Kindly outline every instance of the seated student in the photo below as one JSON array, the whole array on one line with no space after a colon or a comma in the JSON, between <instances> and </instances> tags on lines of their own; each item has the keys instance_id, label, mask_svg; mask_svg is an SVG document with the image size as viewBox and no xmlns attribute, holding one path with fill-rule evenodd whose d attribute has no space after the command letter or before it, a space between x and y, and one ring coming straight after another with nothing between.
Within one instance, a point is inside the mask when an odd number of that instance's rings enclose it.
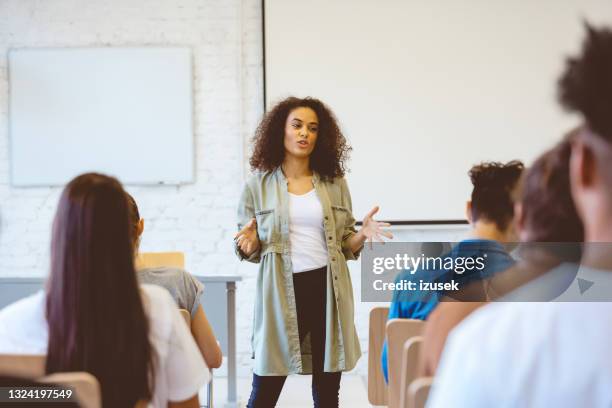
<instances>
[{"instance_id":1,"label":"seated student","mask_svg":"<svg viewBox=\"0 0 612 408\"><path fill-rule=\"evenodd\" d=\"M580 243L583 239L583 229L570 194L569 169L569 161L571 150L571 135L561 143L538 158L527 172L522 184L521 198L516 207L515 216L519 239L523 242L534 244L525 245L521 253L521 258L513 268L495 275L491 280L498 297L516 288L520 283L524 283L566 261L576 262L580 257L576 246L563 245L558 243ZM473 311L486 303L482 302L442 302L428 317L423 335L424 341L421 356L422 375L434 376L448 333ZM539 245L539 243L556 243L552 245ZM556 253L559 248L563 253Z\"/></svg>"},{"instance_id":2,"label":"seated student","mask_svg":"<svg viewBox=\"0 0 612 408\"><path fill-rule=\"evenodd\" d=\"M103 407L134 407L138 401L150 401L154 407L199 407L198 391L210 378L210 373L172 298L165 289L151 285L138 286L133 257L133 244L129 231L129 211L123 188L116 179L98 174L88 173L75 178L65 188L61 196L53 225L50 274L46 289L6 307L0 311L0 354L46 354L46 372L86 371L95 376L100 381Z\"/></svg>"},{"instance_id":3,"label":"seated student","mask_svg":"<svg viewBox=\"0 0 612 408\"><path fill-rule=\"evenodd\" d=\"M138 268L138 260L136 263L138 280L142 283L148 283L161 286L168 290L179 307L190 311L192 333L209 368L219 368L222 362L222 351L217 342L212 328L207 319L206 315L200 302L200 298L204 288L199 281L183 269L170 267ZM126 193L128 201L132 236L134 240L134 247L137 261L140 241L141 236L144 230L144 221L140 216L138 207L134 199L130 194Z\"/></svg>"},{"instance_id":4,"label":"seated student","mask_svg":"<svg viewBox=\"0 0 612 408\"><path fill-rule=\"evenodd\" d=\"M603 302L491 303L475 311L453 330L447 340L428 405L433 408L453 406L487 407L496 406L553 407L612 407L612 352L610 346L612 331L612 301ZM585 124L572 144L569 164L571 194L584 227L585 244L579 270L603 276L612 275L612 261L609 246L612 241L612 114L612 29L595 29L587 26L587 37L580 56L569 59L559 85L562 104L567 108L581 113ZM596 283L584 293L598 290ZM599 251L599 245L608 250Z\"/></svg>"},{"instance_id":5,"label":"seated student","mask_svg":"<svg viewBox=\"0 0 612 408\"><path fill-rule=\"evenodd\" d=\"M505 164L494 162L483 163L472 167L469 173L473 186L470 200L467 204L466 213L471 225L471 238L458 243L447 256L455 258L462 257L476 258L486 254L487 260L482 271L465 272L462 275L429 269L418 271L412 276L410 271L404 271L397 276L396 282L403 280L428 279L435 276L437 280L458 279L460 287L487 278L500 271L507 269L515 262L500 243L514 240L513 218L514 204L514 193L524 167L520 161L512 161ZM407 318L425 320L439 302L440 294L434 291L420 292L406 290L394 292L389 312L388 319ZM385 340L381 356L383 373L387 382L387 344Z\"/></svg>"}]
</instances>

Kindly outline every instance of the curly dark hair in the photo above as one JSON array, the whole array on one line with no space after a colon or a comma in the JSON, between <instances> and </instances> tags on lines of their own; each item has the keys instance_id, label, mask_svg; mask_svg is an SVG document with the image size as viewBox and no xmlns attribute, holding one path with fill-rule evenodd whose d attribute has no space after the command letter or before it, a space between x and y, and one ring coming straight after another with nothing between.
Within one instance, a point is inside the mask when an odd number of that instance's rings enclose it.
<instances>
[{"instance_id":1,"label":"curly dark hair","mask_svg":"<svg viewBox=\"0 0 612 408\"><path fill-rule=\"evenodd\" d=\"M530 241L539 242L582 242L584 238L583 226L577 212L570 190L570 171L569 166L571 151L571 143L581 129L577 128L568 133L560 143L540 156L527 171L522 184L522 193L523 219L531 234Z\"/></svg>"},{"instance_id":2,"label":"curly dark hair","mask_svg":"<svg viewBox=\"0 0 612 408\"><path fill-rule=\"evenodd\" d=\"M565 70L558 82L558 96L560 102L565 109L571 112L580 112L591 130L607 141L612 143L612 30L608 28L597 29L585 22L587 34L582 47L581 55L567 59Z\"/></svg>"},{"instance_id":3,"label":"curly dark hair","mask_svg":"<svg viewBox=\"0 0 612 408\"><path fill-rule=\"evenodd\" d=\"M318 137L313 151L310 157L310 164L311 170L315 171L324 179L331 179L344 176L347 170L346 165L351 149L340 129L333 112L323 103L317 99L308 97L304 98L289 97L276 104L264 117L259 125L253 138L254 150L249 162L252 170L271 171L281 165L285 157L284 138L284 131L287 117L292 110L302 107L310 108L318 115Z\"/></svg>"},{"instance_id":4,"label":"curly dark hair","mask_svg":"<svg viewBox=\"0 0 612 408\"><path fill-rule=\"evenodd\" d=\"M481 217L496 224L501 230L505 230L512 219L514 214L514 190L518 183L524 169L524 164L516 159L505 164L498 162L484 162L472 167L468 173L473 184L473 188L471 196L472 206L472 218L475 222Z\"/></svg>"}]
</instances>

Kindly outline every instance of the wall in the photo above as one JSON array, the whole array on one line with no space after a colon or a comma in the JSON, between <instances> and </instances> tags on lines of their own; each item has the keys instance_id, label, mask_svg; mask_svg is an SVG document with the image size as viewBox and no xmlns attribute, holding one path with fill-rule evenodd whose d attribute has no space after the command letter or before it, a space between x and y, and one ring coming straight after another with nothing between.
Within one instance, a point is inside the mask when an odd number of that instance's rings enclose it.
<instances>
[{"instance_id":1,"label":"wall","mask_svg":"<svg viewBox=\"0 0 612 408\"><path fill-rule=\"evenodd\" d=\"M185 45L192 47L194 60L196 171L196 184L183 186L127 187L137 200L146 224L141 247L143 251L181 250L186 253L188 270L197 275L239 274L244 278L238 287L238 331L239 375L247 375L251 366L249 341L251 329L255 266L236 261L231 247L235 226L235 207L245 175L244 149L263 111L261 8L259 0L132 0L128 1L28 0L0 0L0 277L47 275L50 226L60 192L58 188L38 188L18 189L10 187L9 172L8 93L7 50L12 47ZM359 303L359 264L351 265L353 272L357 304L356 322L364 351L367 346L367 314L372 304ZM458 230L400 231L398 238L408 240L457 239ZM134 161L146 160L146 147L134 153ZM363 357L357 371L367 372L367 360Z\"/></svg>"}]
</instances>

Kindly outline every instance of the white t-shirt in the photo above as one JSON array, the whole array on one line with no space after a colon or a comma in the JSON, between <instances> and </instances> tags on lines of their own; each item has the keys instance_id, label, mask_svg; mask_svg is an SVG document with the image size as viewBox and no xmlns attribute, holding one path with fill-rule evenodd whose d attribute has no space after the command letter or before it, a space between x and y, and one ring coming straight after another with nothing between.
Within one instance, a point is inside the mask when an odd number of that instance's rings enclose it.
<instances>
[{"instance_id":1,"label":"white t-shirt","mask_svg":"<svg viewBox=\"0 0 612 408\"><path fill-rule=\"evenodd\" d=\"M606 407L612 406L612 307L612 302L587 302L576 303L556 302L511 302L490 304L476 311L468 317L449 335L437 373L427 407L437 408L453 406L490 407Z\"/></svg>"},{"instance_id":2,"label":"white t-shirt","mask_svg":"<svg viewBox=\"0 0 612 408\"><path fill-rule=\"evenodd\" d=\"M210 380L210 372L194 340L169 293L161 287L145 284L141 286L146 313L150 320L150 338L154 349L158 357L154 396L149 406L156 407L167 407L167 401L183 401L198 393L199 389ZM11 354L47 354L48 330L45 315L45 295L42 290L35 294L20 300L0 310L0 353Z\"/></svg>"},{"instance_id":3,"label":"white t-shirt","mask_svg":"<svg viewBox=\"0 0 612 408\"><path fill-rule=\"evenodd\" d=\"M303 195L296 195L289 192L289 230L291 250L291 257L294 273L303 272L323 267L327 265L328 252L325 240L325 234L323 224L323 212L321 204L314 189Z\"/></svg>"}]
</instances>

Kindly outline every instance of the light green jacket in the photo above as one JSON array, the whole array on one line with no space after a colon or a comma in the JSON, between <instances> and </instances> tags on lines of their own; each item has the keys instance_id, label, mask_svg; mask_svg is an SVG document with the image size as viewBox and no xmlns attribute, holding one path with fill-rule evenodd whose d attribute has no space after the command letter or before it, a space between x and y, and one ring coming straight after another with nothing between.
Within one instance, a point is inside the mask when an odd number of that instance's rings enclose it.
<instances>
[{"instance_id":1,"label":"light green jacket","mask_svg":"<svg viewBox=\"0 0 612 408\"><path fill-rule=\"evenodd\" d=\"M255 362L254 371L257 375L286 375L294 373L308 374L312 372L309 335L300 349L290 248L288 194L287 181L279 166L275 171L255 174L247 181L238 206L238 228L240 229L254 217L257 221L257 231L261 243L260 250L247 258L236 248L239 258L260 264L256 289L252 342ZM326 301L326 337L324 371L329 372L346 371L353 369L361 354L358 338L354 324L354 304L352 283L346 261L355 259L360 255L352 253L348 245L348 240L355 232L350 194L344 178L337 178L332 181L324 181L315 173L312 181L323 209L325 235L328 251L327 284L327 299L312 299L312 301Z\"/></svg>"}]
</instances>

